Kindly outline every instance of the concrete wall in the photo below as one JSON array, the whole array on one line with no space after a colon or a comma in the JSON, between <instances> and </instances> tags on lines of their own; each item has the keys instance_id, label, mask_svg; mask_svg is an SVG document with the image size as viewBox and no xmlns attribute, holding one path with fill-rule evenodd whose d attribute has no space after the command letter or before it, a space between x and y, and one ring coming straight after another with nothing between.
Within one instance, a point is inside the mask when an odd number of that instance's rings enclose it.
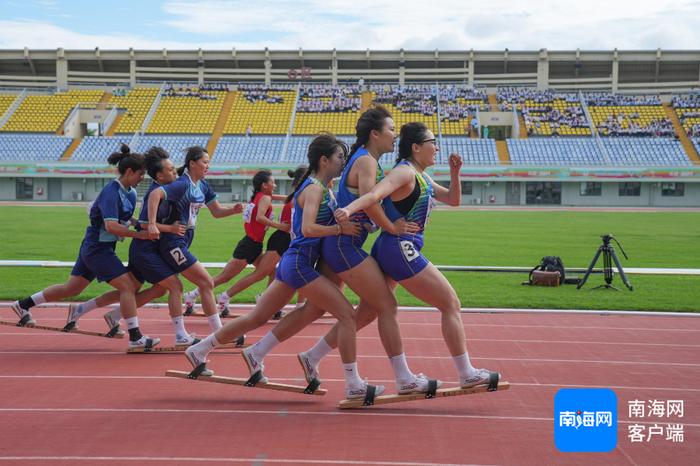
<instances>
[{"instance_id":1,"label":"concrete wall","mask_svg":"<svg viewBox=\"0 0 700 466\"><path fill-rule=\"evenodd\" d=\"M0 178L0 200L15 200L16 196L15 178Z\"/></svg>"}]
</instances>

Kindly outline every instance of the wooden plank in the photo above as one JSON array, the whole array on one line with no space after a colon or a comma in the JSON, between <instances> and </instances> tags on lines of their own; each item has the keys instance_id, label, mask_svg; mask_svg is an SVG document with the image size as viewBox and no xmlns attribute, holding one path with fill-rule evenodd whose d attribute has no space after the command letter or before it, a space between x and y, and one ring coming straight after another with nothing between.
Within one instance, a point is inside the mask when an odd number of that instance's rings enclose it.
<instances>
[{"instance_id":1,"label":"wooden plank","mask_svg":"<svg viewBox=\"0 0 700 466\"><path fill-rule=\"evenodd\" d=\"M245 384L248 379L240 379L214 375L214 376L200 376L196 379L188 379L189 372L172 370L167 370L165 376L207 382L243 386L247 388L263 389L290 392L303 394L306 387L286 384L272 383L259 383L252 387L247 387ZM318 388L312 395L325 395L327 390Z\"/></svg>"},{"instance_id":2,"label":"wooden plank","mask_svg":"<svg viewBox=\"0 0 700 466\"><path fill-rule=\"evenodd\" d=\"M396 403L418 400L428 400L434 398L426 398L425 393L414 393L416 394L400 395L394 394L377 396L374 401L374 405L378 405ZM453 388L439 389L436 392L435 398L460 396L486 392L488 391L488 385L480 385L475 387L463 389L458 387ZM341 400L338 404L338 408L342 409L357 408L366 408L371 406L363 406L364 399L360 398L351 400ZM508 382L499 382L497 391L507 390L511 387Z\"/></svg>"},{"instance_id":3,"label":"wooden plank","mask_svg":"<svg viewBox=\"0 0 700 466\"><path fill-rule=\"evenodd\" d=\"M151 348L128 348L127 353L141 354L146 353L182 353L191 345L175 345L173 346L158 346ZM223 349L242 349L247 347L251 345L244 345L226 344L226 345L217 346L216 350ZM231 354L240 354L240 351L236 351Z\"/></svg>"},{"instance_id":4,"label":"wooden plank","mask_svg":"<svg viewBox=\"0 0 700 466\"><path fill-rule=\"evenodd\" d=\"M120 334L115 334L114 336L110 336L105 333L98 332L79 329L72 329L68 331L64 330L63 327L56 327L40 325L33 325L19 326L16 322L6 321L0 320L0 324L5 325L23 328L54 331L65 333L70 333L86 335L91 336L96 336L108 338L116 338L120 339L124 336Z\"/></svg>"}]
</instances>

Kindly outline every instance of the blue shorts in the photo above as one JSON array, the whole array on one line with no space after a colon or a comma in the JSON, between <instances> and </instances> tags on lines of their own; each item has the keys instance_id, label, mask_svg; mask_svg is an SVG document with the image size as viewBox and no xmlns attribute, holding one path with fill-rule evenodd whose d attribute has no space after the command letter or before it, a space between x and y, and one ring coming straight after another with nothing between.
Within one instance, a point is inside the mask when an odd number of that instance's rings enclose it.
<instances>
[{"instance_id":1,"label":"blue shorts","mask_svg":"<svg viewBox=\"0 0 700 466\"><path fill-rule=\"evenodd\" d=\"M176 273L161 256L159 251L158 242L156 241L133 239L130 246L129 253L129 264L128 268L137 280L142 283L146 281L152 284L156 284Z\"/></svg>"},{"instance_id":2,"label":"blue shorts","mask_svg":"<svg viewBox=\"0 0 700 466\"><path fill-rule=\"evenodd\" d=\"M108 282L128 272L128 270L115 253L116 242L96 242L83 240L77 260L71 272L72 276L80 276L91 282L96 278L101 282Z\"/></svg>"},{"instance_id":3,"label":"blue shorts","mask_svg":"<svg viewBox=\"0 0 700 466\"><path fill-rule=\"evenodd\" d=\"M161 239L158 243L159 252L161 257L174 273L180 273L186 270L197 262L197 258L189 251L189 247L192 241L193 234L189 232L193 230L188 230L188 232L183 238L174 234L169 234L161 235Z\"/></svg>"},{"instance_id":4,"label":"blue shorts","mask_svg":"<svg viewBox=\"0 0 700 466\"><path fill-rule=\"evenodd\" d=\"M376 260L383 272L397 282L413 277L424 269L430 262L421 252L423 241L422 237L418 236L397 236L382 232L374 243L371 253L372 257Z\"/></svg>"},{"instance_id":5,"label":"blue shorts","mask_svg":"<svg viewBox=\"0 0 700 466\"><path fill-rule=\"evenodd\" d=\"M318 245L308 246L301 245L301 246L290 247L283 255L277 266L276 273L276 279L295 289L300 289L321 276L315 268L316 263L320 255L320 253Z\"/></svg>"},{"instance_id":6,"label":"blue shorts","mask_svg":"<svg viewBox=\"0 0 700 466\"><path fill-rule=\"evenodd\" d=\"M323 259L335 273L341 273L356 267L370 255L361 248L369 234L363 230L359 236L340 235L336 236L330 236L322 238L321 253Z\"/></svg>"}]
</instances>

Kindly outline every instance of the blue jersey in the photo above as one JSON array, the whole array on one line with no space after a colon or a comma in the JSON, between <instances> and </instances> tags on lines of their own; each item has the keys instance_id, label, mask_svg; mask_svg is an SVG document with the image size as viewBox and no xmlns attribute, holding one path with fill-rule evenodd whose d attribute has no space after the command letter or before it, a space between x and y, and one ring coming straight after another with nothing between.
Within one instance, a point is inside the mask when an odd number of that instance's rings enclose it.
<instances>
[{"instance_id":1,"label":"blue jersey","mask_svg":"<svg viewBox=\"0 0 700 466\"><path fill-rule=\"evenodd\" d=\"M134 213L136 204L137 196L136 191L132 188L126 189L119 181L115 179L105 186L94 201L90 209L89 214L90 224L87 228L85 236L85 240L89 242L116 243L120 237L106 231L105 226L105 221L116 221L124 225L128 224Z\"/></svg>"},{"instance_id":2,"label":"blue jersey","mask_svg":"<svg viewBox=\"0 0 700 466\"><path fill-rule=\"evenodd\" d=\"M148 222L148 199L151 192L162 186L154 180L152 182L143 198L142 206L138 220L137 230L146 229ZM165 224L171 214L171 203L165 200L162 200L158 208L158 212L156 216L156 223Z\"/></svg>"},{"instance_id":3,"label":"blue jersey","mask_svg":"<svg viewBox=\"0 0 700 466\"><path fill-rule=\"evenodd\" d=\"M405 214L399 213L393 202L385 204L385 211L388 218L393 222L402 217L408 222L413 222L419 225L420 229L417 233L407 236L418 236L422 238L434 201L433 199L434 191L431 182L422 174L416 170L410 162L404 160L395 166L407 165L414 171L417 185L420 191L418 197L409 211Z\"/></svg>"},{"instance_id":4,"label":"blue jersey","mask_svg":"<svg viewBox=\"0 0 700 466\"><path fill-rule=\"evenodd\" d=\"M171 212L167 220L161 223L172 224L176 222L187 226L188 229L193 230L196 225L197 216L200 208L211 203L216 200L217 196L205 180L199 180L196 184L192 181L189 175L186 173L172 183L159 188L165 193L165 198L170 204Z\"/></svg>"},{"instance_id":5,"label":"blue jersey","mask_svg":"<svg viewBox=\"0 0 700 466\"><path fill-rule=\"evenodd\" d=\"M315 184L323 189L322 200L316 218L316 223L322 225L330 225L334 223L335 219L333 213L337 207L336 201L332 191L325 186L318 180L312 177L308 177L299 188L295 194L293 199L292 220L290 233L292 240L289 247L304 245L316 245L320 244L321 237L306 238L302 232L302 226L303 210L298 203L298 197L308 185Z\"/></svg>"},{"instance_id":6,"label":"blue jersey","mask_svg":"<svg viewBox=\"0 0 700 466\"><path fill-rule=\"evenodd\" d=\"M360 196L358 188L352 188L347 185L347 178L355 162L361 157L365 156L372 157L364 147L360 147L352 156L348 161L341 175L339 186L337 202L339 207L346 207ZM364 211L360 211L352 215L351 221L362 223L368 231L376 231L377 227L371 220ZM377 184L384 176L384 172L381 166L377 163L376 178ZM387 197L381 204L384 206L391 201Z\"/></svg>"}]
</instances>

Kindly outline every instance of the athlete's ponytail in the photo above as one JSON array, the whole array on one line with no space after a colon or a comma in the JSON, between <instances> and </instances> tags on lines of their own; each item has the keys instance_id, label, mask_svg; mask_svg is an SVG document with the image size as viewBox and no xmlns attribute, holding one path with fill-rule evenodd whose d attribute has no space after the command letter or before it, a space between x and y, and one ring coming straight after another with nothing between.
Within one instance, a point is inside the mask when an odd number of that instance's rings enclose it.
<instances>
[{"instance_id":1,"label":"athlete's ponytail","mask_svg":"<svg viewBox=\"0 0 700 466\"><path fill-rule=\"evenodd\" d=\"M117 166L118 172L123 176L128 168L134 171L142 170L144 167L145 160L142 154L132 152L128 145L122 143L119 152L115 152L110 155L107 160L109 164Z\"/></svg>"},{"instance_id":2,"label":"athlete's ponytail","mask_svg":"<svg viewBox=\"0 0 700 466\"><path fill-rule=\"evenodd\" d=\"M181 176L184 174L185 170L189 168L190 162L195 162L202 158L206 153L207 155L206 149L200 146L193 146L186 149L186 155L185 160L183 166L179 167L177 170L178 175Z\"/></svg>"}]
</instances>

